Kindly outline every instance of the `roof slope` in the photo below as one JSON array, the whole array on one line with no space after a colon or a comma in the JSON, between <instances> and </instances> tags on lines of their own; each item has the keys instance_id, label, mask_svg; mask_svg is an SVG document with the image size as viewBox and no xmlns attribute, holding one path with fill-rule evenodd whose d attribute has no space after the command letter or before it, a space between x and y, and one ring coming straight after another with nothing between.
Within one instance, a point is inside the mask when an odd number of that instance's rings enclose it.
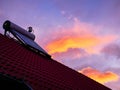
<instances>
[{"instance_id":1,"label":"roof slope","mask_svg":"<svg viewBox=\"0 0 120 90\"><path fill-rule=\"evenodd\" d=\"M100 84L85 76L63 65L54 60L53 60L42 55L36 53L28 49L17 42L16 41L1 34L0 35L0 73L1 73L12 76L18 79L22 79L27 83L34 89L32 90L89 90L110 90L110 89Z\"/></svg>"}]
</instances>

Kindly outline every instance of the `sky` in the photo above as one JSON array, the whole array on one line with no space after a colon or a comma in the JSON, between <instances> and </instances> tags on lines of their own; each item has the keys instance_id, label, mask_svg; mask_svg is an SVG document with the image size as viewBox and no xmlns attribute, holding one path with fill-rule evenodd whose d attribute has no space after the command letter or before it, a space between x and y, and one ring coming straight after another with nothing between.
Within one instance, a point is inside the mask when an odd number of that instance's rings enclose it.
<instances>
[{"instance_id":1,"label":"sky","mask_svg":"<svg viewBox=\"0 0 120 90\"><path fill-rule=\"evenodd\" d=\"M9 20L15 23L23 28L27 30L27 27L32 26L34 30L34 33L36 37L36 42L42 47L51 55L53 59L89 77L106 86L114 90L120 90L120 52L120 29L120 0L0 0L0 33L4 34L3 33L4 31L1 25L5 22L3 21Z\"/></svg>"}]
</instances>

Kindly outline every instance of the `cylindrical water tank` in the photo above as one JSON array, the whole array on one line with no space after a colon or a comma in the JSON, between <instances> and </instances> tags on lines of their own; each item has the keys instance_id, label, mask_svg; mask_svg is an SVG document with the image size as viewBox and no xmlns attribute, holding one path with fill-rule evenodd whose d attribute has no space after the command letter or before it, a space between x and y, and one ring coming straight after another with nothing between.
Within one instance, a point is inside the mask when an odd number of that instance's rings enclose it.
<instances>
[{"instance_id":1,"label":"cylindrical water tank","mask_svg":"<svg viewBox=\"0 0 120 90\"><path fill-rule=\"evenodd\" d=\"M17 25L8 20L4 22L3 27L4 29L10 31L10 30L14 30L24 35L33 40L35 40L35 35L29 32Z\"/></svg>"}]
</instances>

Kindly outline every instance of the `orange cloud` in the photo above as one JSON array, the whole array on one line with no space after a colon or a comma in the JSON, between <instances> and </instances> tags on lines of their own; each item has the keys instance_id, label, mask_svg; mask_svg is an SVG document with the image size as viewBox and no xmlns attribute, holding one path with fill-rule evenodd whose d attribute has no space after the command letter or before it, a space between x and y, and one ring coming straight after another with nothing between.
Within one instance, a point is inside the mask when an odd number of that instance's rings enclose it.
<instances>
[{"instance_id":1,"label":"orange cloud","mask_svg":"<svg viewBox=\"0 0 120 90\"><path fill-rule=\"evenodd\" d=\"M99 52L95 49L98 49L98 46L107 44L111 42L116 39L116 36L114 35L107 35L105 36L101 35L101 36L97 34L97 36L96 33L98 33L101 29L101 27L99 26L95 26L91 24L82 22L77 19L78 18L73 18L73 26L72 26L68 28L67 27L59 28L61 29L53 33L49 36L53 36L50 39L52 38L52 40L49 40L49 41L45 47L49 54L50 54L65 52L70 48L81 48L85 49L88 53L94 53Z\"/></svg>"},{"instance_id":2,"label":"orange cloud","mask_svg":"<svg viewBox=\"0 0 120 90\"><path fill-rule=\"evenodd\" d=\"M85 75L98 82L102 84L109 82L116 81L120 78L119 77L118 75L114 73L109 71L105 72L101 72L95 69L93 69L89 67L83 69L79 71L77 71Z\"/></svg>"},{"instance_id":3,"label":"orange cloud","mask_svg":"<svg viewBox=\"0 0 120 90\"><path fill-rule=\"evenodd\" d=\"M113 36L106 36L101 38L93 35L91 34L92 35L77 36L67 36L69 37L64 36L55 40L50 42L46 47L46 48L48 52L48 53L53 54L57 52L65 52L70 48L82 48L89 52L91 52L96 51L92 49L92 48L101 44L104 44L109 42L113 40L114 40L115 37Z\"/></svg>"}]
</instances>

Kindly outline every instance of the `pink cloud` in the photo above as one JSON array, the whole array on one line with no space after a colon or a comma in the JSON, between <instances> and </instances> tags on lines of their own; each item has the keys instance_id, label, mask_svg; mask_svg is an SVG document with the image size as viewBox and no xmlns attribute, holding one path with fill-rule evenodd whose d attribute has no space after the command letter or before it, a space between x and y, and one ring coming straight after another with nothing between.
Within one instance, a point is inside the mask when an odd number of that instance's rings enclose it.
<instances>
[{"instance_id":1,"label":"pink cloud","mask_svg":"<svg viewBox=\"0 0 120 90\"><path fill-rule=\"evenodd\" d=\"M47 43L47 45L45 47L48 52L48 53L53 54L57 52L65 52L70 48L82 48L86 50L86 51L90 53L95 53L99 51L95 48L98 47L99 47L112 42L117 39L117 35L101 35L97 33L100 31L101 27L92 25L92 24L85 23L81 22L76 18L74 18L73 21L73 26L72 26L68 28L65 27L57 28L59 30L57 30L53 33L52 33L48 35L52 36Z\"/></svg>"}]
</instances>

